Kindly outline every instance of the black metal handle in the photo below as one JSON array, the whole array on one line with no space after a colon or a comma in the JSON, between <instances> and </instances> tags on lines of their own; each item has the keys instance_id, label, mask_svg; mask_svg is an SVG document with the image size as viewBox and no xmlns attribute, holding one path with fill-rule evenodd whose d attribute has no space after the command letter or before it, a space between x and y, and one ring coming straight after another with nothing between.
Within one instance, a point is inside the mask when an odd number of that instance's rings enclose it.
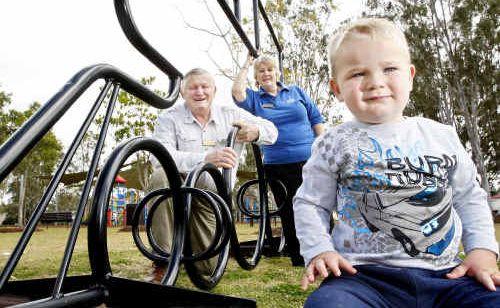
<instances>
[{"instance_id":1,"label":"black metal handle","mask_svg":"<svg viewBox=\"0 0 500 308\"><path fill-rule=\"evenodd\" d=\"M179 93L180 87L180 83L176 85L174 90L168 98L164 99L157 95L146 87L113 66L106 64L97 64L83 69L72 77L62 88L9 138L0 148L0 182L4 180L9 173L22 159L55 124L65 113L81 95L81 94L99 78L109 79L121 84L121 88L127 91L138 98L157 108L164 109L173 105Z\"/></svg>"},{"instance_id":2,"label":"black metal handle","mask_svg":"<svg viewBox=\"0 0 500 308\"><path fill-rule=\"evenodd\" d=\"M283 49L271 24L261 0L253 0L254 31L255 39L255 48L253 45L240 24L240 14L239 1L234 1L234 14L226 0L217 0L220 6L226 15L249 52L254 58L259 57L260 41L260 33L258 20L259 12L264 20L278 53L278 57L281 82L283 80Z\"/></svg>"},{"instance_id":3,"label":"black metal handle","mask_svg":"<svg viewBox=\"0 0 500 308\"><path fill-rule=\"evenodd\" d=\"M153 139L140 137L129 140L119 145L112 153L103 167L96 184L95 191L95 196L89 221L88 232L88 248L91 267L93 276L98 282L102 282L111 271L109 260L107 245L106 226L106 214L109 201L115 178L126 159L136 152L142 150L152 153L159 161L163 170L165 170L172 192L172 197L175 204L182 204L182 196L180 190L182 183L175 163L166 149L157 141ZM181 218L177 222L179 225L174 228L174 239L172 247L172 252L167 273L177 273L180 265L185 234L183 231L185 228L184 212L182 208L174 208L174 214ZM177 275L168 275L174 277Z\"/></svg>"},{"instance_id":4,"label":"black metal handle","mask_svg":"<svg viewBox=\"0 0 500 308\"><path fill-rule=\"evenodd\" d=\"M173 92L176 86L182 79L183 75L155 49L146 41L138 29L133 19L128 0L115 0L114 2L118 20L125 35L132 45L144 56L169 77L170 81L170 88L169 93Z\"/></svg>"}]
</instances>

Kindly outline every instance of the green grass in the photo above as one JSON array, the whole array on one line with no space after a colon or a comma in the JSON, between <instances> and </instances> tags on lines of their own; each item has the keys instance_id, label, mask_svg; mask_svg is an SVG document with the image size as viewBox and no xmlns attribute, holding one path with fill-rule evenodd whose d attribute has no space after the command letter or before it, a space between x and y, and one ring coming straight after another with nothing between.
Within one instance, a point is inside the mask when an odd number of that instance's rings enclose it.
<instances>
[{"instance_id":1,"label":"green grass","mask_svg":"<svg viewBox=\"0 0 500 308\"><path fill-rule=\"evenodd\" d=\"M303 269L291 267L289 260L285 258L269 258L263 257L257 267L251 271L242 270L232 258L229 262L226 271L219 285L211 291L215 293L256 299L259 307L301 307L305 299L314 287L305 292L300 289L299 284ZM69 231L68 227L43 227L35 233L12 276L13 280L56 276L58 271ZM151 267L151 262L140 253L134 243L130 232L121 232L116 228L109 228L108 233L108 246L113 274L117 276L141 280L149 274ZM70 275L88 274L90 270L87 252L87 234L86 229L82 228L73 256L69 272ZM3 268L8 257L20 237L20 233L0 233L0 268ZM236 228L243 240L255 238L257 225L252 228L240 225ZM182 271L176 285L182 287L194 289L187 276ZM500 224L495 224L497 240L500 240Z\"/></svg>"},{"instance_id":2,"label":"green grass","mask_svg":"<svg viewBox=\"0 0 500 308\"><path fill-rule=\"evenodd\" d=\"M257 267L251 271L242 270L232 258L219 285L210 292L214 293L256 299L259 307L301 307L306 297L313 289L307 292L301 291L299 284L303 269L292 267L288 258L269 258L263 257ZM35 233L12 276L11 280L48 277L55 277L59 269L69 231L67 227L43 227ZM108 245L111 267L115 276L141 280L148 276L151 269L151 262L140 253L134 243L130 232L119 232L119 228L108 228ZM87 252L87 230L82 227L75 249L68 275L75 275L88 274L90 270ZM20 233L0 233L0 269L4 266L8 257L20 237ZM246 226L238 226L237 228L242 240L254 238L258 228L256 224L253 228ZM176 285L184 288L195 289L182 269Z\"/></svg>"}]
</instances>

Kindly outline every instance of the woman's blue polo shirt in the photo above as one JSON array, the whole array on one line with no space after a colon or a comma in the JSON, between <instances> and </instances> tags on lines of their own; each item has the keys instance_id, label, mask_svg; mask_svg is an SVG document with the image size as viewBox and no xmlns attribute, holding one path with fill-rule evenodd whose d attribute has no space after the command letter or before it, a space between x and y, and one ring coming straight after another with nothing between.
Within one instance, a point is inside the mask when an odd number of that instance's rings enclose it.
<instances>
[{"instance_id":1,"label":"woman's blue polo shirt","mask_svg":"<svg viewBox=\"0 0 500 308\"><path fill-rule=\"evenodd\" d=\"M286 86L279 82L280 90L276 96L272 96L261 87L256 91L249 88L246 89L246 99L242 102L236 102L238 106L250 112L255 115L266 119L274 123L278 130L278 138L275 144L262 146L265 164L280 164L293 163L307 160L311 154L311 147L314 140L314 133L312 126L323 122L323 118L316 105L304 91L295 85Z\"/></svg>"}]
</instances>

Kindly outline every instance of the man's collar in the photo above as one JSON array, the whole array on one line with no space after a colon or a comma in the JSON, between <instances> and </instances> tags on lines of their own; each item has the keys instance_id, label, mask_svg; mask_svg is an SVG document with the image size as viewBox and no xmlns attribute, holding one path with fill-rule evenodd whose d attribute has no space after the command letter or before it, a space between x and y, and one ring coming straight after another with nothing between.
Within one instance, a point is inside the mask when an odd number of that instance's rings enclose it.
<instances>
[{"instance_id":1,"label":"man's collar","mask_svg":"<svg viewBox=\"0 0 500 308\"><path fill-rule=\"evenodd\" d=\"M187 124L195 122L195 119L191 111L188 107L184 101L183 108L184 106L184 123Z\"/></svg>"},{"instance_id":2,"label":"man's collar","mask_svg":"<svg viewBox=\"0 0 500 308\"><path fill-rule=\"evenodd\" d=\"M210 107L210 118L208 122L209 124L212 120L216 124L220 123L221 121L219 117L220 110L216 110L218 109L216 105L213 101ZM184 123L189 124L195 122L196 122L196 120L190 109L189 109L185 103L184 104L184 112L185 110L184 117Z\"/></svg>"}]
</instances>

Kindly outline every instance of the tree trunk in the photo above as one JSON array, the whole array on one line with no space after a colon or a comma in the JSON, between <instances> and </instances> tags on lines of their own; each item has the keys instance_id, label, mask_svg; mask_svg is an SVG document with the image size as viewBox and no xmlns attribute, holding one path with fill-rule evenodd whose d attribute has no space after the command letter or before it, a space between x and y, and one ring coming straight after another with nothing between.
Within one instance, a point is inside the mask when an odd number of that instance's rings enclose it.
<instances>
[{"instance_id":1,"label":"tree trunk","mask_svg":"<svg viewBox=\"0 0 500 308\"><path fill-rule=\"evenodd\" d=\"M18 218L18 226L20 227L24 227L24 205L26 186L27 175L27 171L26 169L25 173L20 176L19 197Z\"/></svg>"},{"instance_id":2,"label":"tree trunk","mask_svg":"<svg viewBox=\"0 0 500 308\"><path fill-rule=\"evenodd\" d=\"M481 150L480 139L478 128L477 117L478 119L477 109L474 103L470 103L471 108L468 108L465 95L462 89L458 87L458 103L460 107L463 111L463 115L465 119L465 126L471 148L472 154L472 159L476 165L477 171L481 179L481 186L487 193L489 197L490 191L488 183L488 178L483 155Z\"/></svg>"},{"instance_id":3,"label":"tree trunk","mask_svg":"<svg viewBox=\"0 0 500 308\"><path fill-rule=\"evenodd\" d=\"M481 186L489 195L490 193L487 174L480 144L480 139L477 118L478 118L476 102L473 96L467 96L464 92L464 87L475 88L474 80L469 80L469 84L465 85L458 79L456 75L451 75L451 94L455 94L455 98L461 113L464 118L464 124L470 144L472 153L472 158L476 165L477 171L481 179ZM460 71L455 59L457 58L455 49L453 45L446 19L446 15L444 12L444 5L442 1L439 1L443 16L441 20L434 5L431 5L431 9L432 15L436 23L437 28L441 30L443 36L441 39L444 49L447 54L452 71L456 72Z\"/></svg>"}]
</instances>

